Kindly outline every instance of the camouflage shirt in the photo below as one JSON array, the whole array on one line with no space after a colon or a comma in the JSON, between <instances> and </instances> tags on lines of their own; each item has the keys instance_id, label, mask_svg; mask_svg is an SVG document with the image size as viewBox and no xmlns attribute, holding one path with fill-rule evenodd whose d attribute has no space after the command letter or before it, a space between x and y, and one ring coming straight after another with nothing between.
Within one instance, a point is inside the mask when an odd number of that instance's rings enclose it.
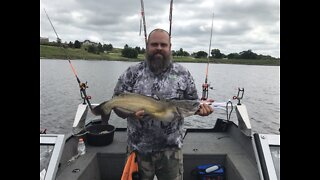
<instances>
[{"instance_id":1,"label":"camouflage shirt","mask_svg":"<svg viewBox=\"0 0 320 180\"><path fill-rule=\"evenodd\" d=\"M169 67L160 74L156 75L150 71L150 70L144 61L131 66L119 77L118 82L114 90L114 95L123 92L131 92L153 97L157 99L160 97L166 99L189 99L191 100L198 99L197 91L194 82L193 78L188 70L181 65L176 63L171 63ZM175 116L176 119L171 122L165 122L157 120L154 120L148 116L144 116L143 119L137 120L130 117L127 118L128 145L133 149L142 153L146 153L165 150L172 148L181 148L183 140L183 125L184 119L179 116Z\"/></svg>"}]
</instances>

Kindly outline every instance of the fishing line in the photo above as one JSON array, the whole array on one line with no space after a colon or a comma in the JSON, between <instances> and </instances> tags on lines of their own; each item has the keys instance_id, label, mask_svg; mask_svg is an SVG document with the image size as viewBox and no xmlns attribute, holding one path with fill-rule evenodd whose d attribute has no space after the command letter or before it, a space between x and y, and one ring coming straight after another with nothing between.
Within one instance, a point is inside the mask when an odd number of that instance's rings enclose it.
<instances>
[{"instance_id":1,"label":"fishing line","mask_svg":"<svg viewBox=\"0 0 320 180\"><path fill-rule=\"evenodd\" d=\"M67 58L70 65L75 76L80 88L80 94L82 99L84 99L84 100L83 104L87 104L84 102L87 102L89 106L89 107L92 111L92 107L90 102L89 99L91 99L91 96L87 96L86 92L86 88L88 88L87 83L82 83L78 77L74 67L73 66L66 50L62 45L61 42L60 42L60 46L63 50ZM57 39L57 42L59 43L58 41L62 41L61 40L58 35L49 17L44 7L44 11L54 31L56 35Z\"/></svg>"}]
</instances>

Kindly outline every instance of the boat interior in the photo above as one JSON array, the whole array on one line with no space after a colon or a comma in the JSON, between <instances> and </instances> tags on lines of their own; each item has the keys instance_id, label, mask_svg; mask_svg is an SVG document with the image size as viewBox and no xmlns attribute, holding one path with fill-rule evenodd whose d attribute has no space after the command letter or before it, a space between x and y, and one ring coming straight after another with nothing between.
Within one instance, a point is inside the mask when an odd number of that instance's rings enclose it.
<instances>
[{"instance_id":1,"label":"boat interior","mask_svg":"<svg viewBox=\"0 0 320 180\"><path fill-rule=\"evenodd\" d=\"M263 140L267 140L269 135L251 134L250 125L245 119L248 116L240 116L238 125L231 121L221 119L217 119L215 126L209 129L186 129L183 147L184 164L183 179L186 180L200 179L193 172L199 165L214 164L219 164L224 170L223 179L236 180L280 179L279 175L280 169L274 162L280 163L280 135L271 136L278 141L273 145L279 148L274 151L279 152L279 159L275 160L270 150L268 142L264 145ZM111 144L100 146L93 146L87 143L86 136L75 136L71 133L67 135L61 135L63 140L55 140L55 142L50 161L47 165L46 179L69 180L120 180L125 165L126 157L127 135L126 128L116 128L114 132ZM77 146L80 137L84 137L86 144L86 153L81 156L78 155ZM44 139L55 135L49 134L40 134L40 147L50 145ZM98 121L93 123L102 123ZM237 113L242 112L238 110Z\"/></svg>"}]
</instances>

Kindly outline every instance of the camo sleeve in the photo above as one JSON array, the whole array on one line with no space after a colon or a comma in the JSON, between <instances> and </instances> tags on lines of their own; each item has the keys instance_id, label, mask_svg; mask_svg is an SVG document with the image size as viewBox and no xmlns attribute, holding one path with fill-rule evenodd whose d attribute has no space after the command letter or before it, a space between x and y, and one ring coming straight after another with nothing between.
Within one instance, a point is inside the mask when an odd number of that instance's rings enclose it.
<instances>
[{"instance_id":1,"label":"camo sleeve","mask_svg":"<svg viewBox=\"0 0 320 180\"><path fill-rule=\"evenodd\" d=\"M140 73L136 70L141 69L142 64L140 62L139 64L128 67L126 71L118 78L118 81L115 87L113 96L116 96L124 92L132 92L133 87L136 82L136 76ZM131 115L133 114L131 113L126 112L119 110L121 109L113 108L114 112L120 117L124 119Z\"/></svg>"},{"instance_id":2,"label":"camo sleeve","mask_svg":"<svg viewBox=\"0 0 320 180\"><path fill-rule=\"evenodd\" d=\"M191 74L187 69L186 71L186 75L187 87L185 93L185 97L186 99L190 99L192 100L197 99L199 98L197 92L196 85L195 87L194 79Z\"/></svg>"},{"instance_id":3,"label":"camo sleeve","mask_svg":"<svg viewBox=\"0 0 320 180\"><path fill-rule=\"evenodd\" d=\"M131 66L120 76L114 90L114 95L118 95L119 93L126 92L132 92L134 86L136 82L136 78L140 72L142 68L143 64L142 63L138 63L138 64Z\"/></svg>"},{"instance_id":4,"label":"camo sleeve","mask_svg":"<svg viewBox=\"0 0 320 180\"><path fill-rule=\"evenodd\" d=\"M172 81L173 84L172 85L173 88L176 92L178 99L186 99L193 100L198 99L197 91L194 80L193 76L191 74L188 69L187 69L183 66L181 64L175 63L172 70L172 74L169 76L177 76L176 80Z\"/></svg>"}]
</instances>

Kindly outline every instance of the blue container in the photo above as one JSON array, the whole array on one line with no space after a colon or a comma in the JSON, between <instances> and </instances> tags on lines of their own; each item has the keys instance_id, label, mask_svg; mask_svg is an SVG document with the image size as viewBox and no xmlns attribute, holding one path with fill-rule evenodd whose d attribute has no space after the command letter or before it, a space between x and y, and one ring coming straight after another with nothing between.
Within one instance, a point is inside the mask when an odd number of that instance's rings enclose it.
<instances>
[{"instance_id":1,"label":"blue container","mask_svg":"<svg viewBox=\"0 0 320 180\"><path fill-rule=\"evenodd\" d=\"M192 173L192 174L196 176L198 180L225 180L225 172L224 167L218 164L207 164L205 165L200 165L195 168ZM214 166L218 166L218 169L214 170L215 171L207 172Z\"/></svg>"}]
</instances>

